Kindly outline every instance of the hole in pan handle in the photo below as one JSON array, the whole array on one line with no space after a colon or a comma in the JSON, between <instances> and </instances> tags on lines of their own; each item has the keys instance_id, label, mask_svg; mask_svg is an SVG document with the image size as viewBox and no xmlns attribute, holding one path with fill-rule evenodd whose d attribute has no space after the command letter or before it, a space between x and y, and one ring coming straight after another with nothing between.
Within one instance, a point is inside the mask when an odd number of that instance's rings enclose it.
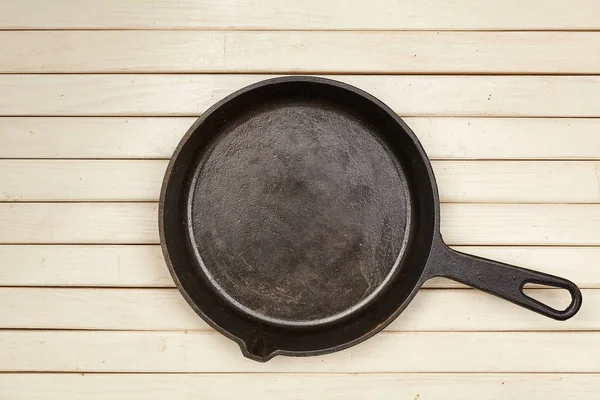
<instances>
[{"instance_id":1,"label":"hole in pan handle","mask_svg":"<svg viewBox=\"0 0 600 400\"><path fill-rule=\"evenodd\" d=\"M577 313L582 303L582 295L578 287L572 282L563 278L470 255L458 252L449 248L440 240L434 247L427 266L427 279L436 276L441 276L457 281L507 300L513 303L548 317L558 320L567 320ZM571 302L565 310L558 310L528 296L522 291L526 283L534 283L568 290L571 296Z\"/></svg>"}]
</instances>

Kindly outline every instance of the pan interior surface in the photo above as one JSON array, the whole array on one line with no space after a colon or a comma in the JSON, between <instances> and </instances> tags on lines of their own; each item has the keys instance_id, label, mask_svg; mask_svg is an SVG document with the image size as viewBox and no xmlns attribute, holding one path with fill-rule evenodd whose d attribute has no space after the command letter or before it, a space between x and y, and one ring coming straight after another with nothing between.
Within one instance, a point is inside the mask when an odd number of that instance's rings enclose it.
<instances>
[{"instance_id":1,"label":"pan interior surface","mask_svg":"<svg viewBox=\"0 0 600 400\"><path fill-rule=\"evenodd\" d=\"M187 199L187 225L198 268L215 292L244 313L261 321L284 326L312 326L336 321L356 312L371 302L399 275L411 225L411 206L407 180L402 167L376 127L361 120L360 116L332 102L289 98L258 104L224 124L198 158Z\"/></svg>"}]
</instances>

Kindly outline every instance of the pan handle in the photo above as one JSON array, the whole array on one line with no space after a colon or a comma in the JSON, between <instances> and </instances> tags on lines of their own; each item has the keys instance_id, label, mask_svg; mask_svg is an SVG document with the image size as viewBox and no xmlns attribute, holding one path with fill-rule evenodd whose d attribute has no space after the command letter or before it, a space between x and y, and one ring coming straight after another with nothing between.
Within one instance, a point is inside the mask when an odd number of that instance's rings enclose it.
<instances>
[{"instance_id":1,"label":"pan handle","mask_svg":"<svg viewBox=\"0 0 600 400\"><path fill-rule=\"evenodd\" d=\"M473 287L507 300L513 303L548 317L558 320L567 320L576 314L582 303L582 295L578 287L572 282L563 278L478 257L458 252L451 249L442 242L435 244L427 266L428 278L436 276L446 277ZM526 283L534 283L568 290L571 296L571 304L563 310L557 310L545 304L526 295L523 290Z\"/></svg>"}]
</instances>

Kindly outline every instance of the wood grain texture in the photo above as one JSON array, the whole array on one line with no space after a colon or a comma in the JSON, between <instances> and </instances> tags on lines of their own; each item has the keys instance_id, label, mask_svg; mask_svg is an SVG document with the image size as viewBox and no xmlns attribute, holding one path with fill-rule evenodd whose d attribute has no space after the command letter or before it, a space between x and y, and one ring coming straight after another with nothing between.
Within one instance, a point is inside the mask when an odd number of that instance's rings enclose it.
<instances>
[{"instance_id":1,"label":"wood grain texture","mask_svg":"<svg viewBox=\"0 0 600 400\"><path fill-rule=\"evenodd\" d=\"M104 287L174 287L159 246L151 245L0 245L0 265L6 266L0 276L0 286L69 286ZM563 276L577 283L580 288L600 288L600 269L596 268L596 262L600 257L600 247L564 247L466 246L455 246L456 250L556 275ZM443 278L433 278L424 285L428 288L465 288L462 284Z\"/></svg>"},{"instance_id":2,"label":"wood grain texture","mask_svg":"<svg viewBox=\"0 0 600 400\"><path fill-rule=\"evenodd\" d=\"M137 244L158 243L158 209L155 203L13 203L2 203L0 207L0 223L4 228L0 233L0 242L7 243L132 243Z\"/></svg>"},{"instance_id":3,"label":"wood grain texture","mask_svg":"<svg viewBox=\"0 0 600 400\"><path fill-rule=\"evenodd\" d=\"M596 17L600 12L600 7L595 0L573 0L566 5L562 0L549 0L542 3L535 0L459 0L451 1L435 0L429 1L409 0L401 2L390 0L379 0L376 5L357 2L350 5L343 0L320 1L308 0L299 3L293 0L268 1L262 0L245 1L241 0L144 0L132 1L106 0L100 3L90 0L23 0L16 2L4 0L0 3L0 29L62 29L93 28L108 29L122 28L133 29L158 29L163 28L186 29L237 29L241 28L264 29L440 29L492 29L496 30L543 29L600 29L600 23Z\"/></svg>"},{"instance_id":4,"label":"wood grain texture","mask_svg":"<svg viewBox=\"0 0 600 400\"><path fill-rule=\"evenodd\" d=\"M390 73L551 73L570 74L600 72L600 32L340 32L168 31L0 31L0 48L4 49L0 64L0 73L220 73L224 72L247 73L355 73L367 74Z\"/></svg>"},{"instance_id":5,"label":"wood grain texture","mask_svg":"<svg viewBox=\"0 0 600 400\"><path fill-rule=\"evenodd\" d=\"M126 118L108 117L0 117L0 140L3 144L0 148L0 158L124 158L170 158L177 144L196 119L187 117L175 118L146 118L142 117ZM597 124L600 128L600 119Z\"/></svg>"},{"instance_id":6,"label":"wood grain texture","mask_svg":"<svg viewBox=\"0 0 600 400\"><path fill-rule=\"evenodd\" d=\"M527 373L542 372L600 372L596 352L592 351L597 344L598 334L594 332L382 332L361 344L346 350L325 356L299 358L279 357L262 364L243 358L237 345L217 332L169 332L161 331L145 332L103 331L6 331L0 331L0 346L3 350L3 356L0 360L0 371L31 372L53 371L60 372L255 372L304 372L308 373L333 372L519 372Z\"/></svg>"},{"instance_id":7,"label":"wood grain texture","mask_svg":"<svg viewBox=\"0 0 600 400\"><path fill-rule=\"evenodd\" d=\"M600 162L546 161L434 161L433 166L442 202L472 203L600 203ZM0 160L0 201L158 201L160 190L168 161L155 160Z\"/></svg>"},{"instance_id":8,"label":"wood grain texture","mask_svg":"<svg viewBox=\"0 0 600 400\"><path fill-rule=\"evenodd\" d=\"M125 160L121 161L103 160L0 160L0 200L9 201L158 201L161 186L168 162L163 160L157 161L143 161Z\"/></svg>"},{"instance_id":9,"label":"wood grain texture","mask_svg":"<svg viewBox=\"0 0 600 400\"><path fill-rule=\"evenodd\" d=\"M113 158L117 159L138 158L170 158L178 142L196 119L192 117L148 117L0 117L0 158L10 159L21 158ZM576 118L453 118L410 117L404 119L421 141L431 159L553 159L600 160L600 119Z\"/></svg>"},{"instance_id":10,"label":"wood grain texture","mask_svg":"<svg viewBox=\"0 0 600 400\"><path fill-rule=\"evenodd\" d=\"M340 399L363 400L366 392L374 398L385 398L391 394L401 399L414 399L479 400L483 398L490 400L518 399L524 397L531 400L546 400L562 393L567 393L570 400L587 400L596 393L600 383L600 374L522 374L499 373L485 374L323 374L152 374L92 374L66 373L44 374L0 374L0 392L5 400L27 400L76 398L80 400L162 400L166 398L177 400L195 400L199 398L208 400L244 398L253 400L280 399L300 400L308 397L330 400Z\"/></svg>"},{"instance_id":11,"label":"wood grain texture","mask_svg":"<svg viewBox=\"0 0 600 400\"><path fill-rule=\"evenodd\" d=\"M433 161L433 167L442 202L467 203L471 202L486 203L595 203L600 202L600 162L570 162L548 161L543 162L527 161Z\"/></svg>"},{"instance_id":12,"label":"wood grain texture","mask_svg":"<svg viewBox=\"0 0 600 400\"><path fill-rule=\"evenodd\" d=\"M186 74L158 75L125 74L73 75L17 75L5 74L0 77L0 115L5 116L196 116L230 93L247 85L268 78L273 75L190 75ZM328 77L343 81L363 89L379 98L402 116L499 116L522 117L600 117L600 76L437 76L335 75Z\"/></svg>"},{"instance_id":13,"label":"wood grain texture","mask_svg":"<svg viewBox=\"0 0 600 400\"><path fill-rule=\"evenodd\" d=\"M0 245L0 265L5 266L0 277L0 286L107 286L130 287L175 287L168 271L159 245L26 245ZM600 248L597 253L600 257Z\"/></svg>"},{"instance_id":14,"label":"wood grain texture","mask_svg":"<svg viewBox=\"0 0 600 400\"><path fill-rule=\"evenodd\" d=\"M375 2L264 0L0 0L0 305L0 400L129 399L354 399L395 397L413 400L595 399L600 391L600 369L596 350L600 331L600 269L596 268L600 253L600 3L596 0L383 0ZM333 355L300 359L277 357L265 365L243 359L237 345L210 329L190 308L175 288L158 245L157 196L167 159L194 120L219 99L248 84L282 74L321 74L353 84L375 95L405 119L432 158L443 202L441 226L445 240L458 250L569 278L583 289L584 303L578 315L566 322L554 321L446 279L431 279L397 321L367 342ZM569 300L562 290L536 288L527 292L558 307Z\"/></svg>"},{"instance_id":15,"label":"wood grain texture","mask_svg":"<svg viewBox=\"0 0 600 400\"><path fill-rule=\"evenodd\" d=\"M441 210L441 230L446 243L454 245L537 245L541 244L548 245L574 244L585 245L594 245L600 238L600 209L595 205L577 205L547 204L528 205L514 204L443 204Z\"/></svg>"},{"instance_id":16,"label":"wood grain texture","mask_svg":"<svg viewBox=\"0 0 600 400\"><path fill-rule=\"evenodd\" d=\"M446 203L442 205L441 216L442 235L449 245L600 245L600 205L589 204L476 204ZM0 243L11 244L71 243L124 244L158 244L157 203L0 203L0 223L4 228L0 233Z\"/></svg>"},{"instance_id":17,"label":"wood grain texture","mask_svg":"<svg viewBox=\"0 0 600 400\"><path fill-rule=\"evenodd\" d=\"M149 331L180 330L213 331L188 305L176 289L106 289L0 288L0 329L145 330ZM572 331L600 331L600 310L596 307L583 307L575 317L563 323L544 317L482 292L474 290L455 289L451 290L425 289L420 291L406 310L386 330L391 331L553 331L561 330ZM572 301L567 290L549 289L528 289L527 294L557 309L564 309ZM593 289L583 290L584 303L597 304L600 300L600 291Z\"/></svg>"}]
</instances>

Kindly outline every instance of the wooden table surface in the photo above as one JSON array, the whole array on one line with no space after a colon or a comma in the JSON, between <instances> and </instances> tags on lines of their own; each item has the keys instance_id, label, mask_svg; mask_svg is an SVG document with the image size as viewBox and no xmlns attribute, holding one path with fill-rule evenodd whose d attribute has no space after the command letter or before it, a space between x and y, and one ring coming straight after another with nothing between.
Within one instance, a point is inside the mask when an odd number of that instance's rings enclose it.
<instances>
[{"instance_id":1,"label":"wooden table surface","mask_svg":"<svg viewBox=\"0 0 600 400\"><path fill-rule=\"evenodd\" d=\"M596 0L382 0L375 2L325 0L0 0L0 399L146 399L369 399L594 399L600 394L600 49L600 2ZM265 77L297 73L331 76L372 92L399 113L415 131L433 161L442 200L442 232L446 241L460 250L568 277L581 286L585 300L580 313L566 323L551 320L448 280L432 280L396 322L367 342L336 354L302 359L279 357L263 365L244 359L236 345L212 330L195 315L175 289L160 252L156 205L163 174L174 147L197 116L226 94ZM569 301L562 290L534 288L528 293L558 307Z\"/></svg>"}]
</instances>

